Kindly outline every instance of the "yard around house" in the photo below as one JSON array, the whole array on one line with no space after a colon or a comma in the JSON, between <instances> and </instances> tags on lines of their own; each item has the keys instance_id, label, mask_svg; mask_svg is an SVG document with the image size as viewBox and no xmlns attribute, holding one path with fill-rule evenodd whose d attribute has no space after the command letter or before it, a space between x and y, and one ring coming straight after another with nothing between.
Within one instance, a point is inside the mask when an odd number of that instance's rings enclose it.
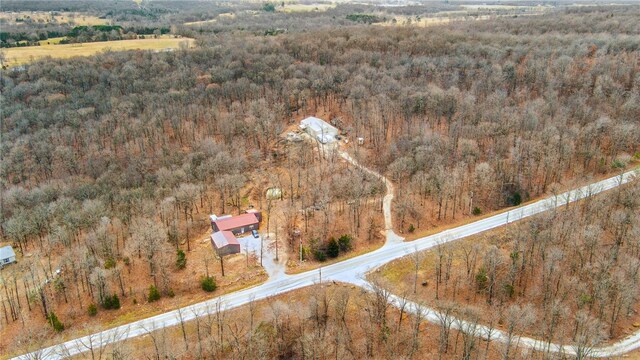
<instances>
[{"instance_id":1,"label":"yard around house","mask_svg":"<svg viewBox=\"0 0 640 360\"><path fill-rule=\"evenodd\" d=\"M335 153L327 157L323 156L318 142L306 136L302 142L281 141L277 147L278 157L270 171L277 178L285 193L283 200L272 202L272 226L279 223L281 237L289 254L286 264L288 273L298 273L321 267L375 250L384 244L384 216L382 210L382 200L386 193L386 188L383 182L353 165ZM326 255L331 238L336 240L345 235L350 237L349 249L340 250L338 256L334 257ZM352 141L347 145L342 139L337 146L339 150L351 153L362 152L362 163L370 162L365 153L355 148ZM299 131L300 118L281 134L284 139L288 133ZM327 121L333 118L336 114L318 112L316 116ZM301 233L300 238L289 236L292 229L298 229ZM303 245L303 261L300 261L300 239ZM261 229L267 228L264 220Z\"/></svg>"},{"instance_id":2,"label":"yard around house","mask_svg":"<svg viewBox=\"0 0 640 360\"><path fill-rule=\"evenodd\" d=\"M186 251L183 238L180 243L187 255L186 269L176 270L172 264L169 273L174 274L170 287L176 297L163 296L159 302L148 303L146 296L153 278L146 276L150 269L144 257L140 258L134 252L127 255L131 265L124 265L124 259L117 259L116 264L124 280L124 290L115 282L111 288L120 298L121 310L104 310L98 304L98 314L94 317L87 315L87 306L95 301L89 293L81 292L83 308L79 310L75 285L67 283L68 304L61 289L48 288L56 301L52 308L66 327L60 336L73 337L130 322L226 293L257 285L267 280L268 274L260 265L260 250L256 245L249 250L249 260L243 246L239 254L225 256L224 263L226 276L222 277L220 263L214 256L209 239L211 232L208 215L214 213L235 215L252 205L263 213L259 233L278 239L280 256L279 267L296 273L369 252L382 245L384 238L381 234L383 223L381 203L385 187L379 180L364 173L340 157L329 160L322 157L315 141L290 143L284 140L288 130L281 134L282 138L272 150L278 156L270 156L251 173L247 173L246 184L238 190L237 196L227 197L224 206L217 197L211 197L193 218L190 237L191 251ZM313 248L323 249L330 236L337 238L346 234L352 236L351 251L341 252L338 257L321 262L314 258ZM2 329L0 340L0 353L16 354L31 349L19 349L12 339L21 330L21 322L17 321ZM47 267L47 260L37 261L38 250L30 249L28 258L19 266L13 266L1 274L7 279L22 278L29 263L37 263L38 268ZM41 306L36 302L31 303L32 310L27 313L24 301L21 305L25 320L35 328L42 327L51 336L54 332L45 322ZM215 276L218 288L214 293L207 293L200 289L199 280L208 269L210 275ZM294 228L300 229L305 252L305 262L299 263L299 239L290 243L289 231ZM274 186L283 188L283 199L269 202L265 199L266 189ZM350 202L354 194L361 194L363 198L357 208ZM175 263L175 252L166 253L170 264ZM55 336L38 345L50 344L62 338ZM356 210L361 224L359 228L352 222ZM57 253L52 259L54 270L61 259ZM24 297L25 290L22 283L18 282L18 293ZM307 207L307 226L301 207ZM115 270L104 268L111 279ZM315 206L318 200L324 204L322 208ZM298 120L289 130L297 129ZM265 242L265 246L273 247L273 243ZM273 255L273 248L264 255ZM69 273L64 273L63 278L69 278Z\"/></svg>"},{"instance_id":3,"label":"yard around house","mask_svg":"<svg viewBox=\"0 0 640 360\"><path fill-rule=\"evenodd\" d=\"M205 232L197 234L191 242L192 251L188 253L186 267L177 271L178 275L172 285L173 297L164 295L158 301L148 302L149 285L154 282L143 274L148 270L143 258L132 257L122 275L125 280L123 288L126 295L122 296L121 289L113 289L119 297L121 309L111 310L105 309L87 294L81 294L82 306L78 307L77 294L68 283L65 296L58 287L47 287L47 294L60 300L58 306L50 306L65 326L65 331L57 335L47 323L42 314L42 306L34 302L30 303L31 311L26 312L27 306L26 301L21 301L20 305L24 311L22 318L36 331L24 333L19 320L8 325L3 325L0 340L0 359L53 344L62 340L125 324L129 322L149 317L177 308L200 302L207 299L258 285L267 280L267 274L260 265L259 257L251 253L248 260L244 252L224 257L225 277L221 276L221 264L214 254L209 238L210 232L209 227ZM17 281L19 297L24 298L25 290L20 280L26 267L39 256L36 252L27 254L24 261L19 257L18 263L5 267L0 273L0 283ZM215 278L217 289L211 293L201 289L200 279L208 274ZM93 316L88 315L88 307L91 303L97 305L97 314ZM37 341L31 338L37 334L44 336ZM176 253L167 254L173 263ZM46 268L46 260L37 264ZM114 270L107 268L107 273ZM63 300L67 296L68 302Z\"/></svg>"},{"instance_id":4,"label":"yard around house","mask_svg":"<svg viewBox=\"0 0 640 360\"><path fill-rule=\"evenodd\" d=\"M18 47L8 48L1 50L4 54L5 58L5 65L12 67L23 65L46 57L59 58L70 58L80 56L90 56L105 51L149 50L154 50L159 51L167 49L177 49L184 44L188 47L194 47L194 40L189 38L175 38L171 36L163 36L157 39L138 39L72 44L57 44L55 40L50 39L51 44L47 44L46 41L41 42L42 45L38 46Z\"/></svg>"}]
</instances>

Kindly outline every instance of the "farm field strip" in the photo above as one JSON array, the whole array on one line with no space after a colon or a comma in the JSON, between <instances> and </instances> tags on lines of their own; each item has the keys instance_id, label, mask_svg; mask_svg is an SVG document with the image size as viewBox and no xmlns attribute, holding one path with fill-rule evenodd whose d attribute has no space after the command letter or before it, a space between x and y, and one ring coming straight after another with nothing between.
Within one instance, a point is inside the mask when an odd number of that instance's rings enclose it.
<instances>
[{"instance_id":1,"label":"farm field strip","mask_svg":"<svg viewBox=\"0 0 640 360\"><path fill-rule=\"evenodd\" d=\"M186 43L189 47L193 46L194 40L186 38L174 38L164 37L157 39L144 39L124 40L100 42L69 44L54 44L37 46L19 47L8 48L3 50L9 67L23 65L45 57L60 58L70 58L80 56L90 56L105 51L147 50L155 50L174 49L179 48L181 43Z\"/></svg>"}]
</instances>

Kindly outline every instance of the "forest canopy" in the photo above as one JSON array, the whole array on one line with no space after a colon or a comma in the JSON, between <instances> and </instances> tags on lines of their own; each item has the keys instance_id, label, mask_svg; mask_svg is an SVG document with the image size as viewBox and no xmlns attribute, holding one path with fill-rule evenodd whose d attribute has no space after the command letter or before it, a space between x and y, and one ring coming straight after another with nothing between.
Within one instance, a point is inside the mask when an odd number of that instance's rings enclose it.
<instances>
[{"instance_id":1,"label":"forest canopy","mask_svg":"<svg viewBox=\"0 0 640 360\"><path fill-rule=\"evenodd\" d=\"M226 4L207 7L197 0L191 10L174 8L171 2L152 1L141 7L113 7L111 2L93 2L89 12L118 22L101 26L31 25L37 39L38 31L105 32L116 38L123 31L165 33L196 38L197 48L157 52L143 51L111 52L69 60L47 59L0 72L0 143L1 239L16 246L20 254L38 253L47 266L26 259L24 269L45 278L57 267L66 267L63 284L38 301L55 308L68 301L66 290L76 292L80 304L113 302L113 294L119 294L118 306L132 303L133 293L148 292L150 283L161 296L182 295L174 291L183 278L175 267L175 251L186 250L186 259L195 236L209 230L208 213L240 213L243 207L266 204L263 196L268 186L284 187L288 231L312 210L318 214L304 228L299 252L348 233L372 243L381 229L371 216L381 208L381 183L342 164L327 164L312 150L283 145L283 136L303 117L321 113L349 138L363 137L357 156L362 163L386 176L396 185L397 196L392 207L399 232L429 229L465 217L475 216L559 191L566 186L633 167L640 157L640 44L639 7L628 6L565 8L540 16L497 16L490 21L462 20L429 28L391 23L391 19L451 9L453 5L433 4L420 8L381 9L370 5L342 5L325 11L296 14L262 10L258 4L238 5L232 17ZM146 284L135 290L124 287L133 263L143 265ZM332 210L347 212L344 228L329 226ZM47 11L48 1L26 3L20 10ZM5 323L19 324L18 317L5 315ZM17 2L3 2L3 9L17 9ZM24 275L25 288L37 281ZM67 314L55 311L63 324ZM64 11L79 11L71 5Z\"/></svg>"}]
</instances>

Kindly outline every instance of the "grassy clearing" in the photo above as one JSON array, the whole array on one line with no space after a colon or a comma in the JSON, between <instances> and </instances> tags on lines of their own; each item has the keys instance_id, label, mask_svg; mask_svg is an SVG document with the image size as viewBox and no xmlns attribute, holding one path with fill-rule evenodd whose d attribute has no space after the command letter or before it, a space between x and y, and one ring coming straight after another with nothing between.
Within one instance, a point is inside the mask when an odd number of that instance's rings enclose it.
<instances>
[{"instance_id":1,"label":"grassy clearing","mask_svg":"<svg viewBox=\"0 0 640 360\"><path fill-rule=\"evenodd\" d=\"M427 27L448 24L453 22L466 21L488 20L494 17L498 17L502 15L493 15L471 16L460 14L461 15L430 17L421 17L393 16L391 19L384 22L376 23L372 25L385 26L406 26Z\"/></svg>"},{"instance_id":2,"label":"grassy clearing","mask_svg":"<svg viewBox=\"0 0 640 360\"><path fill-rule=\"evenodd\" d=\"M391 20L385 21L387 22L374 23L374 25L383 26L396 26L409 25L421 27L435 26L436 25L447 24L451 22L453 18L447 17L421 18L417 21L415 17L399 16L394 16Z\"/></svg>"},{"instance_id":3,"label":"grassy clearing","mask_svg":"<svg viewBox=\"0 0 640 360\"><path fill-rule=\"evenodd\" d=\"M522 15L540 15L552 9L552 6L520 6L498 5L460 5L464 10L445 11L432 14L428 17L418 16L392 15L384 15L388 20L384 22L376 23L373 25L384 26L411 26L424 27L440 25L460 21L488 20L497 17L509 17L515 14ZM479 15L482 10L485 14ZM491 11L491 15L486 13Z\"/></svg>"},{"instance_id":4,"label":"grassy clearing","mask_svg":"<svg viewBox=\"0 0 640 360\"><path fill-rule=\"evenodd\" d=\"M18 24L22 24L27 21L31 21L41 23L63 24L65 23L79 25L102 25L111 23L108 19L101 19L95 16L72 12L57 12L53 13L47 12L2 12L0 15L0 19L4 19L11 23ZM17 20L23 20L21 21L15 21Z\"/></svg>"},{"instance_id":5,"label":"grassy clearing","mask_svg":"<svg viewBox=\"0 0 640 360\"><path fill-rule=\"evenodd\" d=\"M58 44L63 40L67 38L65 37L58 37L54 38L50 38L45 40L40 40L39 43L41 46L44 45L54 45Z\"/></svg>"},{"instance_id":6,"label":"grassy clearing","mask_svg":"<svg viewBox=\"0 0 640 360\"><path fill-rule=\"evenodd\" d=\"M464 4L460 6L466 9L473 10L515 10L538 11L545 11L553 7L548 5L532 6L509 5L495 4Z\"/></svg>"},{"instance_id":7,"label":"grassy clearing","mask_svg":"<svg viewBox=\"0 0 640 360\"><path fill-rule=\"evenodd\" d=\"M141 39L75 44L68 44L58 45L52 44L48 45L14 48L8 48L4 50L6 60L6 64L10 67L26 64L45 57L60 58L70 58L80 56L90 56L105 51L147 50L177 49L181 43L187 43L189 47L193 46L194 39L163 37L158 39Z\"/></svg>"},{"instance_id":8,"label":"grassy clearing","mask_svg":"<svg viewBox=\"0 0 640 360\"><path fill-rule=\"evenodd\" d=\"M232 19L236 17L237 16L233 13L221 13L223 14L219 14L217 18L207 20L190 22L186 22L182 25L191 26L203 25L209 23L214 23L218 21L218 18L227 18Z\"/></svg>"},{"instance_id":9,"label":"grassy clearing","mask_svg":"<svg viewBox=\"0 0 640 360\"><path fill-rule=\"evenodd\" d=\"M277 11L282 12L289 13L312 12L323 12L329 9L335 8L336 4L295 4L287 4L283 7L277 7Z\"/></svg>"}]
</instances>

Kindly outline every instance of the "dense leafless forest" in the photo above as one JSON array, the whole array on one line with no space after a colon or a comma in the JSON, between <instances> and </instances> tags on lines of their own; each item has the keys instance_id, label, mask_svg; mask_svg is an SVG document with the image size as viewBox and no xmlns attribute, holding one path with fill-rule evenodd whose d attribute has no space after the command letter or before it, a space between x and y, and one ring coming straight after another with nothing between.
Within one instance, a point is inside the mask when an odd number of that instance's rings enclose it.
<instances>
[{"instance_id":1,"label":"dense leafless forest","mask_svg":"<svg viewBox=\"0 0 640 360\"><path fill-rule=\"evenodd\" d=\"M633 331L638 318L638 286L640 263L640 227L638 215L639 185L632 184L609 195L599 195L536 217L531 220L458 243L441 245L429 253L415 254L382 270L381 280L393 293L408 294L410 299L430 304L443 313L502 328L510 334L526 334L550 343L576 344L583 354L588 354L591 348L608 340L619 338Z\"/></svg>"},{"instance_id":2,"label":"dense leafless forest","mask_svg":"<svg viewBox=\"0 0 640 360\"><path fill-rule=\"evenodd\" d=\"M325 159L317 149L287 142L284 137L304 116L317 115L337 125L348 138L364 137L364 146L348 148L355 158L396 183L395 225L401 232L418 232L520 203L605 174L616 173L638 161L640 149L640 27L638 6L560 7L543 15L493 14L490 20L462 20L431 27L420 27L390 20L454 9L453 5L435 4L419 7L379 8L369 5L341 5L323 12L291 13L265 11L261 4L211 6L196 1L192 7L154 1L143 7L97 2L81 9L66 1L64 11L81 11L108 18L128 31L168 28L175 35L196 38L197 48L165 52L109 52L69 60L49 59L1 72L1 243L13 244L20 256L18 264L0 272L1 326L7 334L42 323L52 310L68 328L88 319L86 307L109 304L116 294L125 310L147 301L149 286L157 287L164 298L198 292L200 275L218 270L192 248L209 232L208 214L238 213L250 206L272 209L263 194L270 187L282 188L285 195L267 218L272 229L281 229L283 251L297 255L292 229L301 229L305 257L325 248L329 238L349 234L357 247L380 242L382 183L336 159ZM570 243L637 235L637 205L619 197L592 210L591 203L555 214L552 227L539 233L526 228L514 246L543 256L544 269L556 265L562 252L562 269L575 273L567 283L556 282L556 292L537 291L549 312L564 306L556 298L571 289L592 288L582 280L607 273L606 281L629 281L627 263L638 262L627 252L630 242L620 241L621 254L586 260L566 252ZM523 296L556 280L526 285L543 271L528 270L523 257L516 259L511 280L524 285L513 288L514 296ZM48 2L9 2L2 2L3 11L60 11ZM604 323L617 320L597 296L614 295L595 292L586 303ZM70 25L27 24L30 33L72 30ZM347 15L373 13L386 25L352 22ZM568 224L588 222L591 227L583 232L566 233ZM629 311L622 291L616 317ZM1 336L0 349L16 349L7 336ZM16 35L25 28L14 24L2 29ZM527 248L544 237L547 247ZM501 287L498 303L508 302ZM177 261L186 255L187 270ZM210 20L193 26L183 23ZM407 357L416 350L408 344ZM550 236L563 229L563 237Z\"/></svg>"},{"instance_id":3,"label":"dense leafless forest","mask_svg":"<svg viewBox=\"0 0 640 360\"><path fill-rule=\"evenodd\" d=\"M381 358L456 359L463 357L486 359L501 358L505 348L494 342L487 342L452 329L443 338L439 333L438 327L428 322L426 312L410 316L405 309L399 310L389 305L390 292L379 287L373 293L339 284L322 284L262 301L255 301L239 309L225 311L222 304L211 305L210 315L198 314L195 320L181 322L179 326L161 329L154 326L149 326L144 337L114 343L101 349L96 344L108 338L96 336L85 343L86 350L94 359L108 358L130 359L149 358L189 359L236 358L268 359L279 358L336 358L340 359ZM36 349L46 341L46 331L35 329L19 336L22 341L30 343L24 347ZM534 352L513 352L509 359L531 359L540 354ZM439 341L446 338L448 342L446 348L439 346ZM186 311L180 316L187 317Z\"/></svg>"}]
</instances>

